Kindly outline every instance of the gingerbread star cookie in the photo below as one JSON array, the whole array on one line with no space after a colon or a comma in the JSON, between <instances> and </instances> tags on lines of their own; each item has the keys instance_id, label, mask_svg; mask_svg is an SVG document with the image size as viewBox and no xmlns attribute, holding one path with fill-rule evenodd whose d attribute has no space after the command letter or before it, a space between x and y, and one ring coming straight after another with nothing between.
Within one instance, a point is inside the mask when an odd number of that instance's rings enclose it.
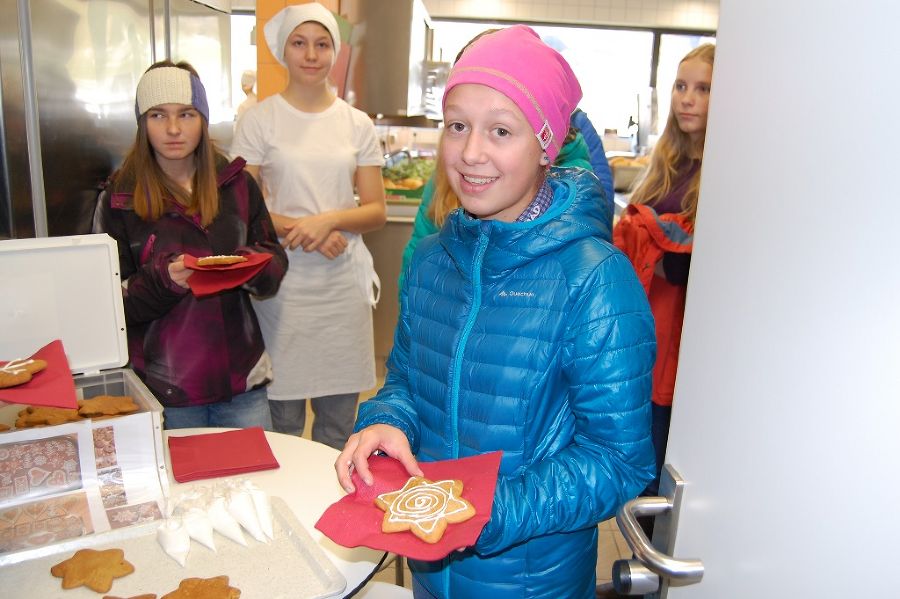
<instances>
[{"instance_id":1,"label":"gingerbread star cookie","mask_svg":"<svg viewBox=\"0 0 900 599\"><path fill-rule=\"evenodd\" d=\"M181 581L178 589L167 594L163 595L161 599L237 599L241 596L241 591L234 587L229 586L229 580L228 576L219 576L207 579L195 578L188 578Z\"/></svg>"},{"instance_id":2,"label":"gingerbread star cookie","mask_svg":"<svg viewBox=\"0 0 900 599\"><path fill-rule=\"evenodd\" d=\"M89 549L80 549L72 557L51 567L51 575L62 578L62 589L71 589L81 586L85 586L99 593L104 593L110 590L113 579L134 573L134 566L125 560L123 549L111 549L100 551Z\"/></svg>"},{"instance_id":3,"label":"gingerbread star cookie","mask_svg":"<svg viewBox=\"0 0 900 599\"><path fill-rule=\"evenodd\" d=\"M475 515L475 508L470 502L462 498L463 484L461 480L445 480L433 482L423 477L413 476L399 490L379 495L375 500L376 505L385 512L382 524L382 532L389 533L409 530L417 537L428 543L437 543L442 537L449 524L466 521Z\"/></svg>"}]
</instances>

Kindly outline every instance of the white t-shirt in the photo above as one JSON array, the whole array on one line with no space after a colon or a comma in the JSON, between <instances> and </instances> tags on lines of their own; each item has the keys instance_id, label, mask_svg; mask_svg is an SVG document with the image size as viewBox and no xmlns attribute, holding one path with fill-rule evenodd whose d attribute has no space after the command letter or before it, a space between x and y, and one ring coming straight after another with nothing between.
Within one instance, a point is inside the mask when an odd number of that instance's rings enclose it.
<instances>
[{"instance_id":1,"label":"white t-shirt","mask_svg":"<svg viewBox=\"0 0 900 599\"><path fill-rule=\"evenodd\" d=\"M243 102L237 107L235 121L239 120L248 109L254 106L258 103L256 94L252 92L246 95L247 96Z\"/></svg>"},{"instance_id":2,"label":"white t-shirt","mask_svg":"<svg viewBox=\"0 0 900 599\"><path fill-rule=\"evenodd\" d=\"M359 236L344 232L351 244L346 252L332 261L317 252L305 253L301 248L287 253L291 265L276 297L254 302L266 345L273 361L274 379L268 390L270 400L300 399L364 391L375 385L374 346L371 307L361 282L360 263L371 259ZM271 212L296 217L355 207L353 178L358 166L382 166L383 159L372 122L367 115L338 98L328 109L319 113L305 113L291 106L282 96L274 94L247 111L239 121L231 148L232 156L241 156L251 165L259 165L268 208Z\"/></svg>"}]
</instances>

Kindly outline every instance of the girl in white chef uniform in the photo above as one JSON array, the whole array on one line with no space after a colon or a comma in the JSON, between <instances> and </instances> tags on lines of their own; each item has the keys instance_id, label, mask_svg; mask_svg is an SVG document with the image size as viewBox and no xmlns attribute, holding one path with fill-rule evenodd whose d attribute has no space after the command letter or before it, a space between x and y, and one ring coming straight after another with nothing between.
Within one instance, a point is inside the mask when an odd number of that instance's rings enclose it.
<instances>
[{"instance_id":1,"label":"girl in white chef uniform","mask_svg":"<svg viewBox=\"0 0 900 599\"><path fill-rule=\"evenodd\" d=\"M381 171L383 160L373 124L368 116L337 97L327 79L340 48L340 32L333 14L317 2L286 7L265 25L265 37L272 54L288 69L289 81L285 91L266 98L247 111L238 123L231 151L247 161L246 169L259 180L277 232L288 254L290 266L277 296L254 303L267 348L273 358L274 380L267 390L275 431L301 435L305 424L305 398L311 398L315 418L311 438L341 449L353 428L359 392L375 386L372 309L376 302L380 283L360 234L381 228L387 220ZM354 199L354 184L360 201Z\"/></svg>"}]
</instances>

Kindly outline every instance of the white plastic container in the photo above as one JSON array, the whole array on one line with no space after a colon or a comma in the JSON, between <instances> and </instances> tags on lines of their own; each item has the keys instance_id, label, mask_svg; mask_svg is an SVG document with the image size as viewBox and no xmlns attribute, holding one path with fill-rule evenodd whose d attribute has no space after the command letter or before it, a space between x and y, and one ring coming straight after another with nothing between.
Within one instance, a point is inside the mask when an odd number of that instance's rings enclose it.
<instances>
[{"instance_id":1,"label":"white plastic container","mask_svg":"<svg viewBox=\"0 0 900 599\"><path fill-rule=\"evenodd\" d=\"M127 415L38 428L12 430L0 434L0 519L12 516L23 506L40 506L47 498L68 493L87 496L82 511L91 525L80 536L39 545L40 535L34 534L35 546L25 547L10 540L9 528L0 531L0 566L62 551L90 536L127 528L126 511L144 505L149 513L154 503L164 513L164 499L168 494L168 479L162 435L162 406L131 369L123 368L128 362L126 331L116 242L106 234L0 241L0 280L4 281L0 301L0 359L6 360L27 357L57 338L63 341L79 400L102 395L131 395L140 411ZM68 481L51 489L39 488L52 469L38 444L60 440L77 448L79 463L68 472ZM19 411L26 406L0 403L0 423L13 426ZM9 457L12 451L31 453L16 463ZM10 488L11 471L17 482Z\"/></svg>"}]
</instances>

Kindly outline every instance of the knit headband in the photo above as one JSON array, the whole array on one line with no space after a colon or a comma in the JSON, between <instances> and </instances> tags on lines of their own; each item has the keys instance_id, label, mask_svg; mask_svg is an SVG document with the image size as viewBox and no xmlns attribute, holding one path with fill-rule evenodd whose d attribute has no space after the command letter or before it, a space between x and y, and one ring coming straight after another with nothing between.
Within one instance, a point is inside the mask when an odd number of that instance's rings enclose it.
<instances>
[{"instance_id":1,"label":"knit headband","mask_svg":"<svg viewBox=\"0 0 900 599\"><path fill-rule=\"evenodd\" d=\"M209 109L205 89L199 78L188 71L177 67L160 67L147 70L139 81L136 92L135 113L138 118L152 108L164 104L181 104L193 106L209 123Z\"/></svg>"}]
</instances>

